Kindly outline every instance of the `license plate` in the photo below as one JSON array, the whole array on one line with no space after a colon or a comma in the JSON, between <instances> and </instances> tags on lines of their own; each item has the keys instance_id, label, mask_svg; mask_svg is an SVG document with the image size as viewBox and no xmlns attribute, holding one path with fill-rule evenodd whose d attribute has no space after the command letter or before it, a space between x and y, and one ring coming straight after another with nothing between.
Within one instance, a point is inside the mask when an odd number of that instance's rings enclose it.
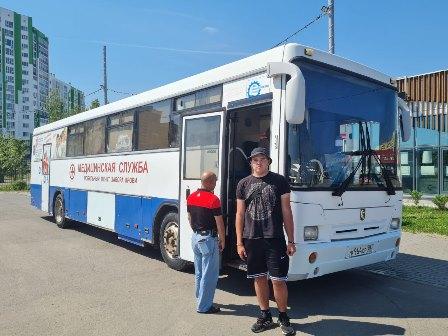
<instances>
[{"instance_id":1,"label":"license plate","mask_svg":"<svg viewBox=\"0 0 448 336\"><path fill-rule=\"evenodd\" d=\"M346 254L346 258L351 258L360 256L370 254L373 252L373 244L369 244L367 245L363 245L354 247L349 249Z\"/></svg>"}]
</instances>

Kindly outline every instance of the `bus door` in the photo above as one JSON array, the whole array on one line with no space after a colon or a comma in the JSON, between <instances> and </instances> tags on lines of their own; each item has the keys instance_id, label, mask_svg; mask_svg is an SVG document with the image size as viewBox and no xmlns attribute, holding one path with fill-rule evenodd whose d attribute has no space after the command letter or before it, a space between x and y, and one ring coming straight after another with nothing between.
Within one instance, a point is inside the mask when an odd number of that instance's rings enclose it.
<instances>
[{"instance_id":1,"label":"bus door","mask_svg":"<svg viewBox=\"0 0 448 336\"><path fill-rule=\"evenodd\" d=\"M47 212L49 211L49 196L50 174L50 168L51 148L51 144L44 144L43 147L41 166L42 179L41 184L42 193L41 198L42 201L41 206L41 210Z\"/></svg>"},{"instance_id":2,"label":"bus door","mask_svg":"<svg viewBox=\"0 0 448 336\"><path fill-rule=\"evenodd\" d=\"M227 236L225 255L231 264L231 260L239 261L236 249L236 235L235 226L236 204L236 188L239 181L251 174L251 168L248 159L253 149L257 147L264 147L270 150L270 137L272 104L270 100L252 105L245 105L243 100L239 102L241 105L234 108L230 108L227 113L228 143L227 142L226 184L225 193L226 205L224 209L226 222ZM232 107L231 102L228 107Z\"/></svg>"},{"instance_id":3,"label":"bus door","mask_svg":"<svg viewBox=\"0 0 448 336\"><path fill-rule=\"evenodd\" d=\"M215 190L216 195L221 196L222 177L223 149L223 135L224 121L223 119L224 111L215 112L184 117L182 125L181 166L180 174L179 217L180 234L179 235L179 255L181 259L191 261L194 259L191 242L192 231L188 219L186 200L189 194L195 191L201 186L200 177L204 171L212 171L217 175L218 179Z\"/></svg>"}]
</instances>

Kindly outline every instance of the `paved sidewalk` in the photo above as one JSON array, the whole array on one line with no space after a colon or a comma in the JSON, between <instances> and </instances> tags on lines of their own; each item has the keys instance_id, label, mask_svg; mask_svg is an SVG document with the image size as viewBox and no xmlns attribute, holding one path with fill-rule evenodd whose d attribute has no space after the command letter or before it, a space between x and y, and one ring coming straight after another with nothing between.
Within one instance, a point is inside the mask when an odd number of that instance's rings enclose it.
<instances>
[{"instance_id":1,"label":"paved sidewalk","mask_svg":"<svg viewBox=\"0 0 448 336\"><path fill-rule=\"evenodd\" d=\"M405 280L436 286L442 288L448 288L448 237L432 234L424 234L420 233L416 234L403 232L401 241L400 252L395 260L380 263L362 268L371 272Z\"/></svg>"}]
</instances>

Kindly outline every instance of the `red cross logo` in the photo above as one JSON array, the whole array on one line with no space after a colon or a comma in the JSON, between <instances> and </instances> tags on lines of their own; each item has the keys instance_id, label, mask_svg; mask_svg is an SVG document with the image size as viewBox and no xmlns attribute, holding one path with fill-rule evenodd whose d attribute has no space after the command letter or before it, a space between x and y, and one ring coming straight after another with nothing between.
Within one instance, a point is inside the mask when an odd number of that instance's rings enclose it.
<instances>
[{"instance_id":1,"label":"red cross logo","mask_svg":"<svg viewBox=\"0 0 448 336\"><path fill-rule=\"evenodd\" d=\"M70 171L69 176L71 180L73 180L75 176L75 166L76 165L72 164L70 166Z\"/></svg>"}]
</instances>

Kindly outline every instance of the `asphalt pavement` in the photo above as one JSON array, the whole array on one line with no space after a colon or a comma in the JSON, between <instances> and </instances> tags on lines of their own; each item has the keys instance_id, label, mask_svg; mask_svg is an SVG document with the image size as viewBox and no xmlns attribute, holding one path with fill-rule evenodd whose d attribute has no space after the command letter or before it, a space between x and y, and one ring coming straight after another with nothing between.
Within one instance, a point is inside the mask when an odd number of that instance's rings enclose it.
<instances>
[{"instance_id":1,"label":"asphalt pavement","mask_svg":"<svg viewBox=\"0 0 448 336\"><path fill-rule=\"evenodd\" d=\"M24 193L0 193L0 335L222 335L251 335L250 326L256 319L258 309L251 283L240 270L224 269L219 281L215 302L223 309L219 315L202 315L195 312L193 272L179 272L169 269L163 262L159 252L151 248L140 248L118 240L115 234L75 222L71 229L58 229L48 216L29 205L29 196ZM448 281L443 280L448 273L448 239L439 236L403 234L401 253L394 265L379 264L372 268L346 271L311 280L289 283L290 297L289 301L291 321L301 335L419 335L448 336ZM281 335L281 329L276 328L261 335Z\"/></svg>"}]
</instances>

